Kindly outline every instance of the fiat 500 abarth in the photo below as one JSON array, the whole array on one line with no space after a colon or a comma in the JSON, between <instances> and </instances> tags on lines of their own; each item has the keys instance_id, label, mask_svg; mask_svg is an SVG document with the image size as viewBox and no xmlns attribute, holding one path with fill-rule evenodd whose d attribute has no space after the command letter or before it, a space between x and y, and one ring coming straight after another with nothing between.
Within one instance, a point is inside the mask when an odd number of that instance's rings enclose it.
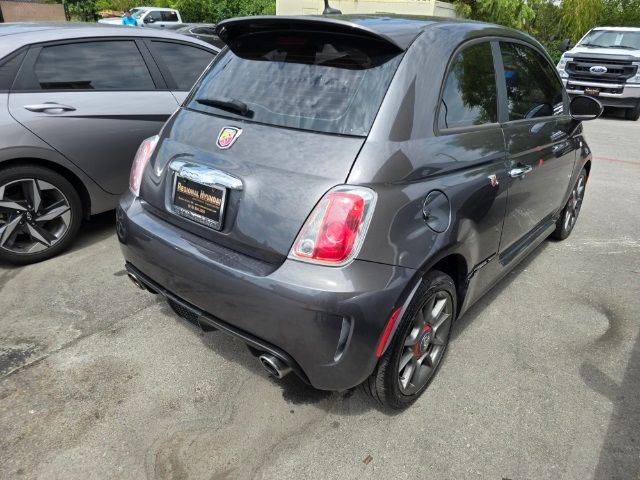
<instances>
[{"instance_id":1,"label":"fiat 500 abarth","mask_svg":"<svg viewBox=\"0 0 640 480\"><path fill-rule=\"evenodd\" d=\"M549 235L562 239L570 234L580 210L591 165L591 153L583 137L581 121L598 117L603 107L589 97L568 98L553 64L541 46L529 36L494 25L427 18L339 16L335 17L260 17L233 19L218 24L217 32L229 47L220 54L158 136L145 140L138 151L130 177L130 191L122 197L117 217L118 233L130 278L140 287L165 296L177 313L207 329L217 329L243 339L271 373L280 377L292 371L317 389L342 390L361 384L377 401L394 408L406 407L426 389L444 357L454 320Z\"/></svg>"}]
</instances>

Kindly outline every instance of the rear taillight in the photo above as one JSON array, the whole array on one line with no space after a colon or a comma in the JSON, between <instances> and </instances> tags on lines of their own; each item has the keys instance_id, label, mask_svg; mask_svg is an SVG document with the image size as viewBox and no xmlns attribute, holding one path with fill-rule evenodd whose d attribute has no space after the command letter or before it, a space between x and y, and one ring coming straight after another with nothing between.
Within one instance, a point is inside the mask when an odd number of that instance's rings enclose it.
<instances>
[{"instance_id":1,"label":"rear taillight","mask_svg":"<svg viewBox=\"0 0 640 480\"><path fill-rule=\"evenodd\" d=\"M130 173L129 186L130 191L137 197L139 196L143 172L157 144L159 138L156 134L155 136L143 140L136 153Z\"/></svg>"},{"instance_id":2,"label":"rear taillight","mask_svg":"<svg viewBox=\"0 0 640 480\"><path fill-rule=\"evenodd\" d=\"M372 190L362 187L339 186L333 189L326 194L314 209L305 223L296 240L290 253L290 258L315 263L338 266L346 264L357 255L365 235L374 208L376 196Z\"/></svg>"}]
</instances>

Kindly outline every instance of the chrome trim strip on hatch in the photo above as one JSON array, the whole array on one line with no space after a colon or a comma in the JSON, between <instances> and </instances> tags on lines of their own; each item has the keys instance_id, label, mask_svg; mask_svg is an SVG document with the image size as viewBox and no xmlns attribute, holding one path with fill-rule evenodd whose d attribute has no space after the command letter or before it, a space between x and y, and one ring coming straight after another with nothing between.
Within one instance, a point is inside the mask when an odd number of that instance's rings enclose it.
<instances>
[{"instance_id":1,"label":"chrome trim strip on hatch","mask_svg":"<svg viewBox=\"0 0 640 480\"><path fill-rule=\"evenodd\" d=\"M243 190L243 183L239 178L227 173L207 166L181 160L175 160L169 164L169 168L175 172L180 176L209 187L223 186L230 189L239 191Z\"/></svg>"}]
</instances>

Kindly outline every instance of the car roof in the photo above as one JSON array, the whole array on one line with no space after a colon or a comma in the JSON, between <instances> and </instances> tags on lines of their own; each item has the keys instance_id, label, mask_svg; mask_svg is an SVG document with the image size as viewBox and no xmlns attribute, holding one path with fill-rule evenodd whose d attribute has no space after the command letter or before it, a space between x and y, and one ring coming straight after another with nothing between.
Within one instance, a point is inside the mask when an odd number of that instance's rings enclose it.
<instances>
[{"instance_id":1,"label":"car roof","mask_svg":"<svg viewBox=\"0 0 640 480\"><path fill-rule=\"evenodd\" d=\"M445 31L453 37L457 36L461 38L474 31L486 31L491 30L493 34L497 34L536 42L530 36L503 26L463 19L438 17L384 14L364 15L356 14L346 15L272 16L243 17L234 18L220 22L217 27L219 36L228 38L253 31L259 31L265 28L290 28L319 29L325 31L350 32L383 40L402 50L406 50L423 31L430 28L437 28Z\"/></svg>"},{"instance_id":2,"label":"car roof","mask_svg":"<svg viewBox=\"0 0 640 480\"><path fill-rule=\"evenodd\" d=\"M599 27L593 28L593 30L600 31L600 30L611 31L618 31L625 32L629 31L636 32L640 31L640 27L613 27L601 26L603 27Z\"/></svg>"},{"instance_id":3,"label":"car roof","mask_svg":"<svg viewBox=\"0 0 640 480\"><path fill-rule=\"evenodd\" d=\"M120 37L173 39L195 44L208 49L217 51L219 50L205 42L165 30L144 28L138 28L116 25L92 23L66 22L33 22L29 23L0 23L0 59L23 46L33 44L50 41L97 37Z\"/></svg>"},{"instance_id":4,"label":"car roof","mask_svg":"<svg viewBox=\"0 0 640 480\"><path fill-rule=\"evenodd\" d=\"M138 7L134 7L129 10L140 9L140 10L144 9L146 10L165 11L177 11L176 9L165 7L154 7L144 6L140 6Z\"/></svg>"},{"instance_id":5,"label":"car roof","mask_svg":"<svg viewBox=\"0 0 640 480\"><path fill-rule=\"evenodd\" d=\"M190 30L194 28L208 28L215 29L216 25L217 24L209 23L185 23L184 25L179 28L173 31L181 31Z\"/></svg>"}]
</instances>

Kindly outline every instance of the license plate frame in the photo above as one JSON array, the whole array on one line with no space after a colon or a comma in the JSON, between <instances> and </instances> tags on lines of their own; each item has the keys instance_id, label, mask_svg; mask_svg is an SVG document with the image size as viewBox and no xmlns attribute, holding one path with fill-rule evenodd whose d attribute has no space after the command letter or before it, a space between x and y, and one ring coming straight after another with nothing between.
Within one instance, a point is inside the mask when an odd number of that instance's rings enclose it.
<instances>
[{"instance_id":1,"label":"license plate frame","mask_svg":"<svg viewBox=\"0 0 640 480\"><path fill-rule=\"evenodd\" d=\"M600 94L600 88L594 87L585 87L584 91L585 95L593 96L594 97L598 97Z\"/></svg>"},{"instance_id":2,"label":"license plate frame","mask_svg":"<svg viewBox=\"0 0 640 480\"><path fill-rule=\"evenodd\" d=\"M207 185L182 175L178 172L175 172L171 198L171 205L174 212L178 215L206 227L216 230L222 230L227 194L227 187L220 185Z\"/></svg>"}]
</instances>

